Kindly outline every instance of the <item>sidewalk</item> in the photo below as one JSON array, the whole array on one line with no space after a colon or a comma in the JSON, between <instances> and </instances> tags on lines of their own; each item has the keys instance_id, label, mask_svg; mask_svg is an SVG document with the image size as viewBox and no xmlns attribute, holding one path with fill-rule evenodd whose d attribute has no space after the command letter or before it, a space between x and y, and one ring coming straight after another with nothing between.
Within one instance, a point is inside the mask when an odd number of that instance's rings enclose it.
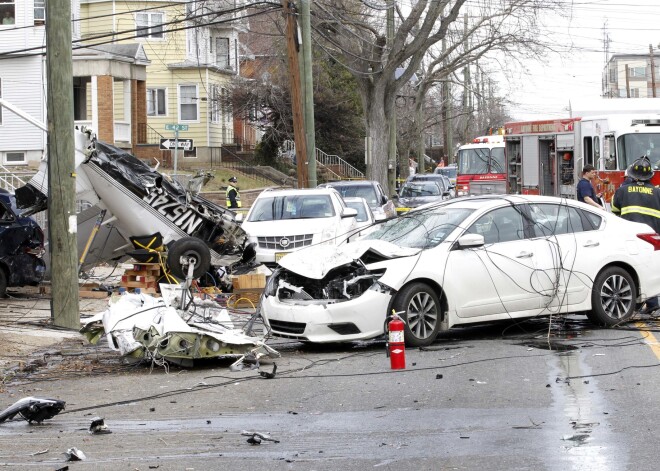
<instances>
[{"instance_id":1,"label":"sidewalk","mask_svg":"<svg viewBox=\"0 0 660 471\"><path fill-rule=\"evenodd\" d=\"M0 392L5 377L12 369L29 367L29 363L35 359L34 353L46 351L67 340L86 342L85 338L76 330L63 329L53 325L51 320L50 301L50 295L40 295L38 288L28 287L8 290L9 298L0 298L0 375ZM107 299L79 299L79 308L81 317L95 314L104 310L107 305Z\"/></svg>"}]
</instances>

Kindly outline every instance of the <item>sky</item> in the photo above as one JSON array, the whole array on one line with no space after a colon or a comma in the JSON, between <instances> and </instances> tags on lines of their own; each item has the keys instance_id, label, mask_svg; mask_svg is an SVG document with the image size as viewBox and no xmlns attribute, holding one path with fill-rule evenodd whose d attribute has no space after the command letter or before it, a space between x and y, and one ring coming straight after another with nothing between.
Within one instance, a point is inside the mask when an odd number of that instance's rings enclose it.
<instances>
[{"instance_id":1,"label":"sky","mask_svg":"<svg viewBox=\"0 0 660 471\"><path fill-rule=\"evenodd\" d=\"M602 72L605 66L605 49L604 34L606 30L609 38L609 58L613 54L649 54L649 44L654 46L656 65L660 65L660 2L656 0L577 0L569 4L568 15L561 16L553 15L543 19L547 31L554 39L553 43L563 49L562 54L551 54L542 62L527 61L524 70L518 70L506 81L500 85L500 92L514 103L509 107L510 113L516 120L532 120L568 117L568 105L582 100L599 99L602 92Z\"/></svg>"}]
</instances>

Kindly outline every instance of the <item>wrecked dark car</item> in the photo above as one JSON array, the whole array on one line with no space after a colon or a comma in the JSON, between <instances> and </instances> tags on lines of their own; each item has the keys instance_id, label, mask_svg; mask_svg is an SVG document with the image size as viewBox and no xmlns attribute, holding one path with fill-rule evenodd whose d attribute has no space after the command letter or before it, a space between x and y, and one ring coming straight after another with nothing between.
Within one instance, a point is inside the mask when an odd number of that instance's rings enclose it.
<instances>
[{"instance_id":1,"label":"wrecked dark car","mask_svg":"<svg viewBox=\"0 0 660 471\"><path fill-rule=\"evenodd\" d=\"M44 250L44 233L34 219L23 216L16 206L14 195L6 190L0 188L0 297L5 297L7 287L30 285L35 285L43 280L46 269L45 263L42 257Z\"/></svg>"}]
</instances>

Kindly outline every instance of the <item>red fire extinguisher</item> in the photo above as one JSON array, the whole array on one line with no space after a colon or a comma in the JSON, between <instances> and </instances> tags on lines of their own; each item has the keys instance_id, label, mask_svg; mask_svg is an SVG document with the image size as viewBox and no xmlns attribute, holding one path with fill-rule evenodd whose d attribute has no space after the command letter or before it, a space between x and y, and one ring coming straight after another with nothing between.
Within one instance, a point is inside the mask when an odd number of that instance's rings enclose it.
<instances>
[{"instance_id":1,"label":"red fire extinguisher","mask_svg":"<svg viewBox=\"0 0 660 471\"><path fill-rule=\"evenodd\" d=\"M395 311L393 311L390 322L388 324L388 348L391 364L391 369L405 369L405 354L404 331L405 324Z\"/></svg>"}]
</instances>

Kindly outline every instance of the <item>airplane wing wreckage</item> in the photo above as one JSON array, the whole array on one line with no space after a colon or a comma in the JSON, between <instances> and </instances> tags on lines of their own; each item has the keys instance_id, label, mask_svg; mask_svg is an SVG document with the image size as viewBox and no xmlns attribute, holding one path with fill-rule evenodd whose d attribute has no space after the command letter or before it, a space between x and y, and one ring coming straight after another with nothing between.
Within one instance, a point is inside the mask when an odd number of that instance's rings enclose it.
<instances>
[{"instance_id":1,"label":"airplane wing wreckage","mask_svg":"<svg viewBox=\"0 0 660 471\"><path fill-rule=\"evenodd\" d=\"M234 273L254 265L254 248L247 243L247 236L232 212L200 196L199 191L209 176L199 175L191 180L187 187L157 171L124 150L96 140L92 132L84 128L75 132L76 145L75 166L77 199L86 201L106 212L103 225L111 226L121 237L103 238L103 252L108 259L120 260L131 256L142 263L151 256L168 266L174 276L185 281L179 285L167 284L167 299L158 300L147 294L134 295L110 304L109 309L85 323L82 330L93 343L104 333L108 336L110 347L127 356L189 364L193 359L223 356L279 356L276 351L265 345L262 338L251 336L252 322L244 329L238 329L228 320L226 311L213 301L194 299L189 292L192 280L210 273L217 281L228 273ZM16 190L16 201L25 216L47 209L48 191L47 162L44 161L37 174L23 187ZM114 246L106 247L111 239Z\"/></svg>"}]
</instances>

